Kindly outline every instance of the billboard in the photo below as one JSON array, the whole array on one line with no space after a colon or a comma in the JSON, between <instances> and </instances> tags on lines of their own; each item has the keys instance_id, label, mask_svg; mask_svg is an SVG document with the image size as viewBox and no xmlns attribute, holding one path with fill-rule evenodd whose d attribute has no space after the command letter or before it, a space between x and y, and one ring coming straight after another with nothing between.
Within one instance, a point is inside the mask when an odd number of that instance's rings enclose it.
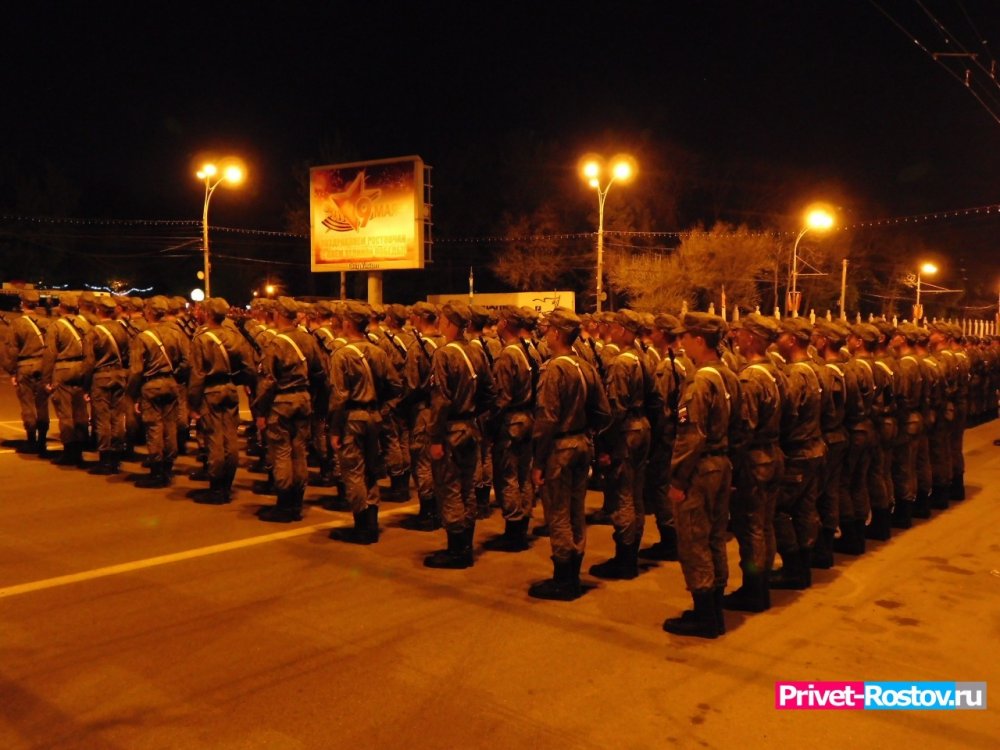
<instances>
[{"instance_id":1,"label":"billboard","mask_svg":"<svg viewBox=\"0 0 1000 750\"><path fill-rule=\"evenodd\" d=\"M416 156L316 167L310 169L310 222L311 268L313 272L415 269L424 267L424 231L425 213L423 160Z\"/></svg>"},{"instance_id":2,"label":"billboard","mask_svg":"<svg viewBox=\"0 0 1000 750\"><path fill-rule=\"evenodd\" d=\"M507 305L518 307L528 306L539 312L548 312L557 307L564 307L575 310L575 293L571 291L546 291L542 292L484 293L475 293L471 303L490 309L494 309ZM434 304L443 304L450 301L469 303L469 294L440 294L427 296L427 301Z\"/></svg>"}]
</instances>

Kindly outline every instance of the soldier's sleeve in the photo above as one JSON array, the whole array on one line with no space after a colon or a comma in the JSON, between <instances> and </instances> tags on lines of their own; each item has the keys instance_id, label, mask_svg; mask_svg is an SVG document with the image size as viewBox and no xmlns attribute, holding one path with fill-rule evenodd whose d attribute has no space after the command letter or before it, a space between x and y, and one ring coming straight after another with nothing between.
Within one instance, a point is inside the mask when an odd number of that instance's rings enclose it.
<instances>
[{"instance_id":1,"label":"soldier's sleeve","mask_svg":"<svg viewBox=\"0 0 1000 750\"><path fill-rule=\"evenodd\" d=\"M276 347L268 345L263 352L260 367L260 376L258 382L258 389L256 398L253 405L257 411L263 413L269 412L277 392L276 363Z\"/></svg>"},{"instance_id":2,"label":"soldier's sleeve","mask_svg":"<svg viewBox=\"0 0 1000 750\"><path fill-rule=\"evenodd\" d=\"M235 383L252 388L256 386L257 373L254 363L254 353L246 339L240 334L233 335L233 353L236 357L231 357L231 362Z\"/></svg>"},{"instance_id":3,"label":"soldier's sleeve","mask_svg":"<svg viewBox=\"0 0 1000 750\"><path fill-rule=\"evenodd\" d=\"M588 385L586 410L588 428L596 436L607 430L611 423L611 408L605 391L599 377L596 367L584 364L584 369L589 368L586 380Z\"/></svg>"},{"instance_id":4,"label":"soldier's sleeve","mask_svg":"<svg viewBox=\"0 0 1000 750\"><path fill-rule=\"evenodd\" d=\"M730 438L734 452L739 452L745 450L753 436L759 428L759 408L761 393L761 388L752 375L748 374L740 380L742 388L739 409L739 419L736 429L731 433Z\"/></svg>"},{"instance_id":5,"label":"soldier's sleeve","mask_svg":"<svg viewBox=\"0 0 1000 750\"><path fill-rule=\"evenodd\" d=\"M94 347L96 334L96 328L90 328L82 338L83 359L82 364L82 386L85 391L89 391L92 384L92 378L96 364L96 357Z\"/></svg>"},{"instance_id":6,"label":"soldier's sleeve","mask_svg":"<svg viewBox=\"0 0 1000 750\"><path fill-rule=\"evenodd\" d=\"M46 344L43 356L43 379L45 383L51 384L54 370L54 366L58 352L59 326L55 324L51 324L45 333Z\"/></svg>"},{"instance_id":7,"label":"soldier's sleeve","mask_svg":"<svg viewBox=\"0 0 1000 750\"><path fill-rule=\"evenodd\" d=\"M448 357L445 346L434 352L431 363L433 383L431 389L430 406L431 414L428 432L432 444L443 444L447 433L447 420L454 397L448 377Z\"/></svg>"},{"instance_id":8,"label":"soldier's sleeve","mask_svg":"<svg viewBox=\"0 0 1000 750\"><path fill-rule=\"evenodd\" d=\"M686 493L691 484L707 438L711 388L706 377L696 377L687 383L681 397L678 419L679 424L673 452L671 468L671 485Z\"/></svg>"},{"instance_id":9,"label":"soldier's sleeve","mask_svg":"<svg viewBox=\"0 0 1000 750\"><path fill-rule=\"evenodd\" d=\"M191 368L190 357L191 359L191 342L183 332L177 332L175 335L175 344L179 354L178 361L174 363L174 373L179 382L187 382L190 376Z\"/></svg>"},{"instance_id":10,"label":"soldier's sleeve","mask_svg":"<svg viewBox=\"0 0 1000 750\"><path fill-rule=\"evenodd\" d=\"M328 368L324 365L322 353L320 348L317 344L314 337L309 336L306 354L308 369L308 376L311 391L320 395L321 399L326 400L329 386L328 375Z\"/></svg>"},{"instance_id":11,"label":"soldier's sleeve","mask_svg":"<svg viewBox=\"0 0 1000 750\"><path fill-rule=\"evenodd\" d=\"M331 434L343 435L347 420L346 404L350 397L346 371L350 366L350 356L345 348L340 348L330 359L330 367L329 400L328 407L330 416Z\"/></svg>"},{"instance_id":12,"label":"soldier's sleeve","mask_svg":"<svg viewBox=\"0 0 1000 750\"><path fill-rule=\"evenodd\" d=\"M17 354L14 342L15 338L13 330L13 325L7 324L5 319L0 320L0 369L11 375L15 374L16 370L16 362Z\"/></svg>"},{"instance_id":13,"label":"soldier's sleeve","mask_svg":"<svg viewBox=\"0 0 1000 750\"><path fill-rule=\"evenodd\" d=\"M534 466L543 470L551 453L555 437L558 431L560 417L559 408L563 391L561 374L559 368L550 365L543 370L540 376L537 390L532 434L534 459Z\"/></svg>"},{"instance_id":14,"label":"soldier's sleeve","mask_svg":"<svg viewBox=\"0 0 1000 750\"><path fill-rule=\"evenodd\" d=\"M648 359L644 358L641 363L644 387L644 407L654 434L659 434L662 424L664 403L656 381L654 370L649 364Z\"/></svg>"},{"instance_id":15,"label":"soldier's sleeve","mask_svg":"<svg viewBox=\"0 0 1000 750\"><path fill-rule=\"evenodd\" d=\"M497 409L500 413L511 404L514 380L516 373L516 365L512 357L505 352L501 352L494 364L493 372L496 390L496 403Z\"/></svg>"},{"instance_id":16,"label":"soldier's sleeve","mask_svg":"<svg viewBox=\"0 0 1000 750\"><path fill-rule=\"evenodd\" d=\"M190 408L196 411L200 409L204 391L204 383L207 369L208 369L205 345L207 336L198 336L191 343L190 376L189 380L188 401Z\"/></svg>"},{"instance_id":17,"label":"soldier's sleeve","mask_svg":"<svg viewBox=\"0 0 1000 750\"><path fill-rule=\"evenodd\" d=\"M476 395L475 399L477 412L488 420L492 420L497 413L497 392L496 385L485 355L481 354L479 358L477 370Z\"/></svg>"},{"instance_id":18,"label":"soldier's sleeve","mask_svg":"<svg viewBox=\"0 0 1000 750\"><path fill-rule=\"evenodd\" d=\"M402 379L395 363L389 355L383 352L379 357L381 373L381 386L378 390L380 399L385 403L397 403L403 393Z\"/></svg>"},{"instance_id":19,"label":"soldier's sleeve","mask_svg":"<svg viewBox=\"0 0 1000 750\"><path fill-rule=\"evenodd\" d=\"M127 392L134 399L138 399L141 389L144 364L142 337L136 336L132 341L131 345L129 370L127 386Z\"/></svg>"}]
</instances>

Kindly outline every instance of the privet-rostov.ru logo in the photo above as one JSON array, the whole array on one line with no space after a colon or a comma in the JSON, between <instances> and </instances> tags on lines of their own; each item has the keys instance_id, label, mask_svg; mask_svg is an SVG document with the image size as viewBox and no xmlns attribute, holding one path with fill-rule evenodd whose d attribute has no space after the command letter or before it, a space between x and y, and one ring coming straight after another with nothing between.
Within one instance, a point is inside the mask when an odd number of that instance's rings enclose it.
<instances>
[{"instance_id":1,"label":"privet-rostov.ru logo","mask_svg":"<svg viewBox=\"0 0 1000 750\"><path fill-rule=\"evenodd\" d=\"M968 710L985 710L987 706L987 688L985 682L872 682L845 681L841 682L775 682L775 708L783 710Z\"/></svg>"}]
</instances>

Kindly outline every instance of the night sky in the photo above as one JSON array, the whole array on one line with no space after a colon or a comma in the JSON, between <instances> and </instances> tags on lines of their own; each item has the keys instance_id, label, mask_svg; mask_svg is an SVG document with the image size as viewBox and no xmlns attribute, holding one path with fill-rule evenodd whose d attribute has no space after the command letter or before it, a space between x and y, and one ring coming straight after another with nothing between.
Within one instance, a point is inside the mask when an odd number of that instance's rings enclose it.
<instances>
[{"instance_id":1,"label":"night sky","mask_svg":"<svg viewBox=\"0 0 1000 750\"><path fill-rule=\"evenodd\" d=\"M214 9L151 2L111 13L99 3L8 9L2 34L4 115L0 123L0 214L24 215L23 183L29 176L56 173L76 197L70 214L86 218L200 219L201 187L191 174L201 153L240 153L250 165L250 184L212 199L213 225L285 230L285 210L297 203L307 165L419 153L435 170L435 219L439 236L476 234L516 201L517 177L470 171L468 154L495 152L516 133L526 133L571 155L605 143L665 142L697 156L707 173L718 174L733 164L732 180L741 180L739 164L773 165L774 175L793 174L816 191L833 185L851 221L992 204L999 201L1000 125L975 98L866 0L673 0L662 3L470 3L458 6L337 3L258 11L237 3ZM915 0L880 0L879 4L933 51L956 51L959 41L989 66L987 41L1000 31L1000 2L993 0L924 0L924 5L957 37L948 44ZM951 278L968 265L974 274L998 274L992 240L1000 223L970 225L953 222L928 228L929 240L951 262ZM1000 89L977 69L974 84L1000 116ZM661 191L669 170L641 172L633 190ZM686 205L682 219L689 225L699 220L700 205ZM551 162L537 168L571 173L576 164ZM474 194L482 217L457 204ZM676 230L675 217L665 217L657 229ZM565 200L592 200L583 188ZM949 59L955 71L972 63ZM734 217L748 206L730 205Z\"/></svg>"}]
</instances>

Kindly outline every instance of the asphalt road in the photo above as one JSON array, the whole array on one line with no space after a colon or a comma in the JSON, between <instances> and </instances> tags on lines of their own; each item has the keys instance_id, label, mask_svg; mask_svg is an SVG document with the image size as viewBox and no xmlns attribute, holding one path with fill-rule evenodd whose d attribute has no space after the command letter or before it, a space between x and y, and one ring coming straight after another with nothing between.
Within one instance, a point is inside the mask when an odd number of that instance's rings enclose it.
<instances>
[{"instance_id":1,"label":"asphalt road","mask_svg":"<svg viewBox=\"0 0 1000 750\"><path fill-rule=\"evenodd\" d=\"M122 479L93 477L0 448L0 748L499 748L878 747L987 748L1000 736L996 694L988 711L775 711L775 680L984 680L1000 691L1000 490L1000 423L994 421L967 434L969 499L856 559L815 575L817 583L807 593L778 592L771 612L754 616L728 615L729 634L713 642L663 634L660 622L689 604L676 562L650 568L634 582L600 583L575 603L539 602L526 597L527 585L550 574L548 540L521 554L482 553L468 571L431 571L421 565L422 556L442 544L444 535L409 532L394 526L413 506L385 505L383 539L375 547L359 548L328 540L329 527L349 523L348 515L312 507L302 523L278 527L258 522L251 513L261 500L247 491L253 475L240 471L237 501L226 507L197 506L183 496L193 485L181 477L170 490L139 491ZM21 434L11 386L0 384L0 437ZM591 527L586 565L612 553L609 527ZM478 542L502 528L497 517L477 527ZM733 581L738 581L735 544L729 544Z\"/></svg>"}]
</instances>

